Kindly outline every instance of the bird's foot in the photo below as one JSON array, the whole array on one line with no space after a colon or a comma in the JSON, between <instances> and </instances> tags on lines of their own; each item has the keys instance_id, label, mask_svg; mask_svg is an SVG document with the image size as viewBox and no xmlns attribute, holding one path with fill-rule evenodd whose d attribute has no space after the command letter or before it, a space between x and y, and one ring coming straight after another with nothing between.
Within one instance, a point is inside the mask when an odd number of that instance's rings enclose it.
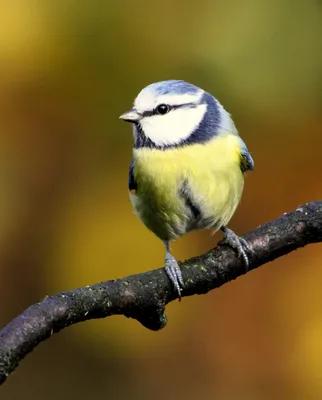
<instances>
[{"instance_id":1,"label":"bird's foot","mask_svg":"<svg viewBox=\"0 0 322 400\"><path fill-rule=\"evenodd\" d=\"M181 301L181 292L184 285L182 275L182 273L178 264L175 258L169 253L166 254L165 263L165 270L168 276L175 288L177 292L179 297L179 301Z\"/></svg>"},{"instance_id":2,"label":"bird's foot","mask_svg":"<svg viewBox=\"0 0 322 400\"><path fill-rule=\"evenodd\" d=\"M246 267L246 271L248 271L249 263L249 259L247 253L251 253L252 251L248 243L244 238L240 237L236 234L230 229L223 226L222 230L224 234L224 238L223 242L230 246L232 248L237 252L239 257L242 257Z\"/></svg>"}]
</instances>

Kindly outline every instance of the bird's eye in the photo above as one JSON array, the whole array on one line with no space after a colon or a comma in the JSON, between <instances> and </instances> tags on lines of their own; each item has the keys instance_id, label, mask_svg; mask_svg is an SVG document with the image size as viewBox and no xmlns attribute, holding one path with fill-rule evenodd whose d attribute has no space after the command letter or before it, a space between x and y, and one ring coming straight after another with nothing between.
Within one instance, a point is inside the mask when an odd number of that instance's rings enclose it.
<instances>
[{"instance_id":1,"label":"bird's eye","mask_svg":"<svg viewBox=\"0 0 322 400\"><path fill-rule=\"evenodd\" d=\"M157 106L156 110L157 114L161 115L165 115L166 114L170 111L170 107L167 105L165 104L161 104Z\"/></svg>"}]
</instances>

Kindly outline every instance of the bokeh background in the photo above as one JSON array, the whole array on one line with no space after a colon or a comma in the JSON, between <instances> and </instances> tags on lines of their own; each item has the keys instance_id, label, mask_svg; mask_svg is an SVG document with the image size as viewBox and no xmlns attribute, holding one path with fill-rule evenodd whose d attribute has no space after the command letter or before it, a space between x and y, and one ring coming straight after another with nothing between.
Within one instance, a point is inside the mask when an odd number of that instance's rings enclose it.
<instances>
[{"instance_id":1,"label":"bokeh background","mask_svg":"<svg viewBox=\"0 0 322 400\"><path fill-rule=\"evenodd\" d=\"M152 2L147 0L102 1L42 0L0 0L0 324L4 325L31 304L41 300L45 295L160 267L163 261L163 245L134 217L127 192L128 166L131 155L132 137L130 126L118 120L119 115L130 107L140 89L152 82L167 79L185 79L213 93L233 116L237 126L255 161L255 172L248 175L243 200L229 227L241 234L308 201L321 199L322 93L322 2L317 0L205 0L197 2L190 0ZM68 328L36 348L0 389L3 400L116 398L121 399L322 399L322 245L312 245L258 269L206 295L188 298L167 306L168 326L160 332L150 332L135 321L120 317L88 322ZM173 245L174 253L181 260L211 249L222 236L201 232L188 235Z\"/></svg>"}]
</instances>

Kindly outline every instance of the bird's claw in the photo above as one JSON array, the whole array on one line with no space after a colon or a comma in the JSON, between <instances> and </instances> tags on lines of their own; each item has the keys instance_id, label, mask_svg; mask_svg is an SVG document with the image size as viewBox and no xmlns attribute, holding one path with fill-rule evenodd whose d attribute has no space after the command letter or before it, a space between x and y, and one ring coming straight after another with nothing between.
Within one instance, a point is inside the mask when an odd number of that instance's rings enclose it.
<instances>
[{"instance_id":1,"label":"bird's claw","mask_svg":"<svg viewBox=\"0 0 322 400\"><path fill-rule=\"evenodd\" d=\"M182 273L178 264L176 260L172 255L168 253L166 256L165 265L165 270L168 276L175 288L177 292L179 298L179 302L181 299L181 292L184 285L182 275Z\"/></svg>"},{"instance_id":2,"label":"bird's claw","mask_svg":"<svg viewBox=\"0 0 322 400\"><path fill-rule=\"evenodd\" d=\"M252 250L249 245L247 241L243 238L236 235L237 238L239 239L240 243L245 251L249 252L250 254L252 251Z\"/></svg>"},{"instance_id":3,"label":"bird's claw","mask_svg":"<svg viewBox=\"0 0 322 400\"><path fill-rule=\"evenodd\" d=\"M248 243L244 238L240 237L231 230L225 227L224 232L224 238L223 242L224 242L232 248L238 253L238 256L242 258L246 267L246 271L248 271L249 263L249 259L247 253L251 253L252 251Z\"/></svg>"}]
</instances>

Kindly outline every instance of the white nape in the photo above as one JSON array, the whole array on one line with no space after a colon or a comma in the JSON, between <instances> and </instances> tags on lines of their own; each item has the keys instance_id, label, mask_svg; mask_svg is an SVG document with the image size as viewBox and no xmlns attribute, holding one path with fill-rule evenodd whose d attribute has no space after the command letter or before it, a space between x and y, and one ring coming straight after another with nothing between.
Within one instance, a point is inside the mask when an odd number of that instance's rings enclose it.
<instances>
[{"instance_id":1,"label":"white nape","mask_svg":"<svg viewBox=\"0 0 322 400\"><path fill-rule=\"evenodd\" d=\"M220 116L220 125L219 129L220 129L226 133L238 134L238 132L232 119L231 114L228 113L216 98L215 100L216 102L219 110Z\"/></svg>"}]
</instances>

